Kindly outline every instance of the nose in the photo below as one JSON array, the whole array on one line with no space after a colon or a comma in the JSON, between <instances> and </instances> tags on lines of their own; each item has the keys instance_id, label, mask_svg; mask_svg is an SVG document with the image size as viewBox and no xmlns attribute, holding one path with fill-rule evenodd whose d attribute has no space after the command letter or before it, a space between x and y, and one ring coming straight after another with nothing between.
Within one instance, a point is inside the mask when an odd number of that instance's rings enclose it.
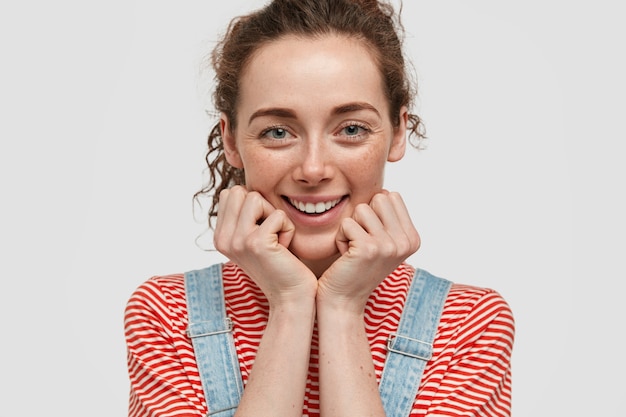
<instances>
[{"instance_id":1,"label":"nose","mask_svg":"<svg viewBox=\"0 0 626 417\"><path fill-rule=\"evenodd\" d=\"M321 137L317 137L306 140L306 145L300 156L300 161L294 172L294 178L299 182L309 185L317 185L322 182L326 181L332 177L333 170L332 165L332 156L329 151L327 142Z\"/></svg>"}]
</instances>

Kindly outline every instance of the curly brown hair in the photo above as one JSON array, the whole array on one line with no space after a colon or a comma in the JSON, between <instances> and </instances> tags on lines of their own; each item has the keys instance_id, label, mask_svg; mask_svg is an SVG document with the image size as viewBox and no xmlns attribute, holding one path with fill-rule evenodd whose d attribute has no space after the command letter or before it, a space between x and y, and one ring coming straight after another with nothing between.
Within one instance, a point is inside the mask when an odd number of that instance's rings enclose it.
<instances>
[{"instance_id":1,"label":"curly brown hair","mask_svg":"<svg viewBox=\"0 0 626 417\"><path fill-rule=\"evenodd\" d=\"M215 74L213 100L216 111L225 115L230 123L231 129L235 129L239 94L239 78L244 68L255 52L265 44L288 35L304 37L314 37L332 34L337 34L361 40L373 53L383 78L390 110L390 118L395 125L399 123L400 111L403 106L411 107L415 94L415 85L409 78L402 48L404 29L400 20L400 13L396 14L392 5L386 2L377 0L274 0L263 8L247 15L234 18L230 23L223 38L213 50L210 59ZM208 136L208 150L205 157L208 168L208 179L202 189L194 194L194 202L201 196L210 196L211 205L208 213L209 227L217 213L220 190L245 184L244 171L230 165L225 158L220 122L214 125ZM409 142L418 149L425 137L422 121L416 114L409 114L408 126Z\"/></svg>"}]
</instances>

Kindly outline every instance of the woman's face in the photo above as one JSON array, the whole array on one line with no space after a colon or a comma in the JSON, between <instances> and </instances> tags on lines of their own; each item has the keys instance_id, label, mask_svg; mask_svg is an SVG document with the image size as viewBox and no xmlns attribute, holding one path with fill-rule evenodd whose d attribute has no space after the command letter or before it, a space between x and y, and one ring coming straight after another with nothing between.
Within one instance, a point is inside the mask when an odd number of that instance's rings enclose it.
<instances>
[{"instance_id":1,"label":"woman's face","mask_svg":"<svg viewBox=\"0 0 626 417\"><path fill-rule=\"evenodd\" d=\"M261 193L275 208L284 210L295 226L296 232L289 249L314 271L322 272L338 255L335 238L342 219L351 216L356 205L369 202L374 195L382 190L385 161L397 161L404 155L407 112L403 107L396 129L389 117L389 105L384 93L382 77L371 54L360 41L342 36L327 35L320 38L286 37L263 46L254 54L241 76L236 129L232 130L226 116L221 120L227 160L235 167L244 168L247 188Z\"/></svg>"}]
</instances>

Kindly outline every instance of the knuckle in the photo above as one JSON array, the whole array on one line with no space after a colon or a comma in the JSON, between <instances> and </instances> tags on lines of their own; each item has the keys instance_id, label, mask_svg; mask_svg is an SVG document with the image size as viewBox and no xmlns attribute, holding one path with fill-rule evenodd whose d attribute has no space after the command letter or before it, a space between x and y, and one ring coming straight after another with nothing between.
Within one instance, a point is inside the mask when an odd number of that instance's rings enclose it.
<instances>
[{"instance_id":1,"label":"knuckle","mask_svg":"<svg viewBox=\"0 0 626 417\"><path fill-rule=\"evenodd\" d=\"M421 239L417 231L413 229L410 234L409 236L409 240L411 243L411 247L413 251L414 252L418 250L420 248L421 244Z\"/></svg>"},{"instance_id":2,"label":"knuckle","mask_svg":"<svg viewBox=\"0 0 626 417\"><path fill-rule=\"evenodd\" d=\"M405 203L401 195L397 192L392 192L387 196L392 205L398 209L405 207Z\"/></svg>"},{"instance_id":3,"label":"knuckle","mask_svg":"<svg viewBox=\"0 0 626 417\"><path fill-rule=\"evenodd\" d=\"M277 217L277 219L282 220L286 219L287 217L285 211L281 209L276 209L269 215L272 216Z\"/></svg>"},{"instance_id":4,"label":"knuckle","mask_svg":"<svg viewBox=\"0 0 626 417\"><path fill-rule=\"evenodd\" d=\"M239 185L236 185L229 189L228 188L229 193L235 196L242 198L246 196L247 194L247 192L245 188Z\"/></svg>"},{"instance_id":5,"label":"knuckle","mask_svg":"<svg viewBox=\"0 0 626 417\"><path fill-rule=\"evenodd\" d=\"M374 195L371 200L372 203L379 204L383 202L386 198L385 194L382 193L378 193Z\"/></svg>"},{"instance_id":6,"label":"knuckle","mask_svg":"<svg viewBox=\"0 0 626 417\"><path fill-rule=\"evenodd\" d=\"M221 234L217 235L215 235L213 240L214 246L218 251L224 254L228 254L232 253L232 240L225 237Z\"/></svg>"},{"instance_id":7,"label":"knuckle","mask_svg":"<svg viewBox=\"0 0 626 417\"><path fill-rule=\"evenodd\" d=\"M382 193L378 193L372 197L370 204L371 207L374 211L382 209L384 205L388 202L388 199L386 195Z\"/></svg>"},{"instance_id":8,"label":"knuckle","mask_svg":"<svg viewBox=\"0 0 626 417\"><path fill-rule=\"evenodd\" d=\"M387 241L383 243L382 243L379 249L381 256L389 258L390 257L394 257L396 256L398 252L398 248L395 242Z\"/></svg>"},{"instance_id":9,"label":"knuckle","mask_svg":"<svg viewBox=\"0 0 626 417\"><path fill-rule=\"evenodd\" d=\"M263 198L262 197L260 193L256 191L250 191L246 193L246 199L251 201L256 202Z\"/></svg>"},{"instance_id":10,"label":"knuckle","mask_svg":"<svg viewBox=\"0 0 626 417\"><path fill-rule=\"evenodd\" d=\"M369 242L364 245L363 246L363 250L365 257L369 259L376 258L380 254L379 245L374 242Z\"/></svg>"},{"instance_id":11,"label":"knuckle","mask_svg":"<svg viewBox=\"0 0 626 417\"><path fill-rule=\"evenodd\" d=\"M407 236L406 237L397 241L398 254L402 256L406 256L410 255L414 253L418 250L420 246L420 241L418 236L417 239Z\"/></svg>"},{"instance_id":12,"label":"knuckle","mask_svg":"<svg viewBox=\"0 0 626 417\"><path fill-rule=\"evenodd\" d=\"M361 218L366 215L369 210L371 210L370 206L369 205L364 203L359 203L354 209L354 217L358 219L359 218Z\"/></svg>"},{"instance_id":13,"label":"knuckle","mask_svg":"<svg viewBox=\"0 0 626 417\"><path fill-rule=\"evenodd\" d=\"M403 239L397 242L397 254L402 255L406 255L410 253L411 253L412 245L410 241L408 240Z\"/></svg>"},{"instance_id":14,"label":"knuckle","mask_svg":"<svg viewBox=\"0 0 626 417\"><path fill-rule=\"evenodd\" d=\"M247 240L245 251L257 255L261 255L263 252L263 244L262 239L260 236L256 235L251 235Z\"/></svg>"},{"instance_id":15,"label":"knuckle","mask_svg":"<svg viewBox=\"0 0 626 417\"><path fill-rule=\"evenodd\" d=\"M358 225L357 220L356 221L353 214L353 217L348 217L341 220L340 226L340 230L344 233Z\"/></svg>"},{"instance_id":16,"label":"knuckle","mask_svg":"<svg viewBox=\"0 0 626 417\"><path fill-rule=\"evenodd\" d=\"M220 252L222 252L222 253L226 251L226 247L223 244L221 240L214 238L213 243L214 247Z\"/></svg>"},{"instance_id":17,"label":"knuckle","mask_svg":"<svg viewBox=\"0 0 626 417\"><path fill-rule=\"evenodd\" d=\"M220 191L219 195L219 199L222 200L226 199L228 196L230 192L230 189L224 189Z\"/></svg>"},{"instance_id":18,"label":"knuckle","mask_svg":"<svg viewBox=\"0 0 626 417\"><path fill-rule=\"evenodd\" d=\"M401 201L402 199L401 195L397 192L393 191L395 192L389 192L387 196L390 199L396 201Z\"/></svg>"},{"instance_id":19,"label":"knuckle","mask_svg":"<svg viewBox=\"0 0 626 417\"><path fill-rule=\"evenodd\" d=\"M229 247L230 248L230 252L237 255L245 253L247 248L246 247L246 240L241 238L232 238Z\"/></svg>"},{"instance_id":20,"label":"knuckle","mask_svg":"<svg viewBox=\"0 0 626 417\"><path fill-rule=\"evenodd\" d=\"M244 204L245 204L249 207L262 207L263 205L264 199L260 193L256 191L249 191L245 196L245 200Z\"/></svg>"}]
</instances>

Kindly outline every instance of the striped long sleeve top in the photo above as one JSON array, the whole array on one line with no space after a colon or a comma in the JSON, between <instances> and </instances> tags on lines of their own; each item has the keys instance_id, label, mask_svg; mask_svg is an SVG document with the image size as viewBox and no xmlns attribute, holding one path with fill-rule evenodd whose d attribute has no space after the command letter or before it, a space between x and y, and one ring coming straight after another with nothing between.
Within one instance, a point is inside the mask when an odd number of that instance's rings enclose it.
<instances>
[{"instance_id":1,"label":"striped long sleeve top","mask_svg":"<svg viewBox=\"0 0 626 417\"><path fill-rule=\"evenodd\" d=\"M510 308L503 298L493 290L457 284L453 284L445 303L434 343L433 357L426 366L410 416L509 416L511 407L511 370L510 363L514 334L514 322ZM129 299L125 313L125 329L130 387L129 416L205 416L211 406L205 400L191 341L186 335L187 315L183 273L151 278L138 287ZM234 338L244 386L249 377L268 316L269 306L262 292L236 264L226 263L223 267L226 310L234 325ZM370 297L365 310L365 327L368 335L376 376L380 380L386 356L387 337L396 331L414 270L409 264L402 264L380 284ZM312 339L309 369L302 416L319 416L318 343L316 327Z\"/></svg>"}]
</instances>

